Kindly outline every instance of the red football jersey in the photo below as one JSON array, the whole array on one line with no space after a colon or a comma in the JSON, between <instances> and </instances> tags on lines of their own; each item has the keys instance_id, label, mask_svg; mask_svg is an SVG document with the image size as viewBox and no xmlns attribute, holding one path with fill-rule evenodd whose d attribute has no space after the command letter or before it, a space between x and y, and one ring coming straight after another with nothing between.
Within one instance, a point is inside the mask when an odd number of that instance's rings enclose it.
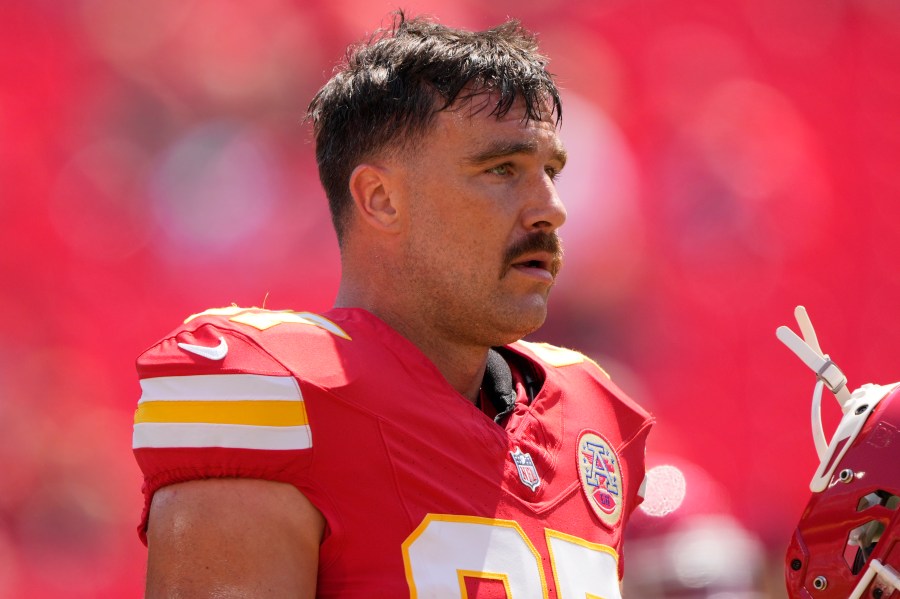
<instances>
[{"instance_id":1,"label":"red football jersey","mask_svg":"<svg viewBox=\"0 0 900 599\"><path fill-rule=\"evenodd\" d=\"M580 353L543 344L520 342L507 346L544 379L539 393L530 402L516 374L518 400L501 427L448 384L436 367L410 342L364 309L335 309L323 315L235 308L208 311L195 317L140 356L137 363L143 391L135 417L134 452L145 477L145 508L140 530L144 540L148 507L154 492L166 484L207 477L252 477L291 483L321 511L327 523L319 561L318 597L562 598L619 597L623 524L640 501L639 491L644 475L644 445L653 419L615 387L599 367Z\"/></svg>"}]
</instances>

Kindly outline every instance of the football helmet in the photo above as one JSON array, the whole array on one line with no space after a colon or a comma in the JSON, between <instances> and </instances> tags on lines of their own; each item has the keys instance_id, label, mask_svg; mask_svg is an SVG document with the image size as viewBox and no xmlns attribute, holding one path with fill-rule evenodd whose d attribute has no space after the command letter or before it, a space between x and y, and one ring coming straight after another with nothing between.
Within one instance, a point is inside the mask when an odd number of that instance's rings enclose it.
<instances>
[{"instance_id":1,"label":"football helmet","mask_svg":"<svg viewBox=\"0 0 900 599\"><path fill-rule=\"evenodd\" d=\"M786 584L790 598L815 599L900 598L900 467L900 382L885 386L866 384L851 393L847 387L847 379L827 354L823 354L806 311L801 305L794 311L803 338L784 326L777 328L777 337L815 372L817 380L813 395L811 416L813 438L820 463L810 484L812 494L795 531L786 556ZM821 418L821 398L825 386L834 394L844 414L830 442L826 441Z\"/></svg>"}]
</instances>

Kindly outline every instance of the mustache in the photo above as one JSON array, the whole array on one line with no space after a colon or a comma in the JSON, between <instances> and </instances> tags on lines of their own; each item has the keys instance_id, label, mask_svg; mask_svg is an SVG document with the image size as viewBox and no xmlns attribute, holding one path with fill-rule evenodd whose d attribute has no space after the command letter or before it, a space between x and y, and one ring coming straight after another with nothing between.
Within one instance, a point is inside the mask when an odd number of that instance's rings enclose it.
<instances>
[{"instance_id":1,"label":"mustache","mask_svg":"<svg viewBox=\"0 0 900 599\"><path fill-rule=\"evenodd\" d=\"M553 257L549 266L551 274L555 277L561 269L563 260L563 249L561 239L555 231L550 233L538 231L529 234L513 244L506 250L504 258L504 274L510 269L515 261L528 254L536 252L549 252Z\"/></svg>"}]
</instances>

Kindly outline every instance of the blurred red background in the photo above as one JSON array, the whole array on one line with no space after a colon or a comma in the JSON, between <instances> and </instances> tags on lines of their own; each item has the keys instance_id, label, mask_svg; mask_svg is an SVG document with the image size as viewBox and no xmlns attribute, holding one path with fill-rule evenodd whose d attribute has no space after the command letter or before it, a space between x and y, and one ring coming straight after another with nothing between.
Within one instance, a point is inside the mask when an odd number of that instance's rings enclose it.
<instances>
[{"instance_id":1,"label":"blurred red background","mask_svg":"<svg viewBox=\"0 0 900 599\"><path fill-rule=\"evenodd\" d=\"M700 465L721 488L706 501L736 517L765 547L774 574L764 596L780 597L780 563L816 465L807 412L814 378L774 337L775 326L791 323L795 304L808 306L823 345L848 375L851 385L900 379L891 343L900 336L897 203L900 185L900 4L891 0L547 1L539 3L411 0L402 6L412 14L431 13L448 25L485 29L512 15L536 32L564 91L563 136L572 158L559 184L570 215L563 232L568 257L546 326L534 338L581 349L595 356L621 385L659 417L648 452ZM209 0L43 0L0 7L0 474L0 597L138 597L142 591L145 551L134 531L140 511L140 475L130 455L131 416L139 390L132 365L137 354L189 314L229 303L317 311L329 308L339 277L338 253L315 170L310 128L301 122L306 104L350 44L372 32L397 5L379 0L221 2Z\"/></svg>"}]
</instances>

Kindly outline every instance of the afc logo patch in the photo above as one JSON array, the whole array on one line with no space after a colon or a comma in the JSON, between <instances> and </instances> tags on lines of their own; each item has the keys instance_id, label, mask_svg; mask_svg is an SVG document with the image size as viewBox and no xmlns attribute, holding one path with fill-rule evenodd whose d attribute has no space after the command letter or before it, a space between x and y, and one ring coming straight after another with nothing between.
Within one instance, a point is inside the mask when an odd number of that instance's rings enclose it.
<instances>
[{"instance_id":1,"label":"afc logo patch","mask_svg":"<svg viewBox=\"0 0 900 599\"><path fill-rule=\"evenodd\" d=\"M582 488L591 507L602 523L611 528L615 526L621 519L624 484L618 458L611 444L594 431L586 430L579 436L576 453L577 465Z\"/></svg>"}]
</instances>

